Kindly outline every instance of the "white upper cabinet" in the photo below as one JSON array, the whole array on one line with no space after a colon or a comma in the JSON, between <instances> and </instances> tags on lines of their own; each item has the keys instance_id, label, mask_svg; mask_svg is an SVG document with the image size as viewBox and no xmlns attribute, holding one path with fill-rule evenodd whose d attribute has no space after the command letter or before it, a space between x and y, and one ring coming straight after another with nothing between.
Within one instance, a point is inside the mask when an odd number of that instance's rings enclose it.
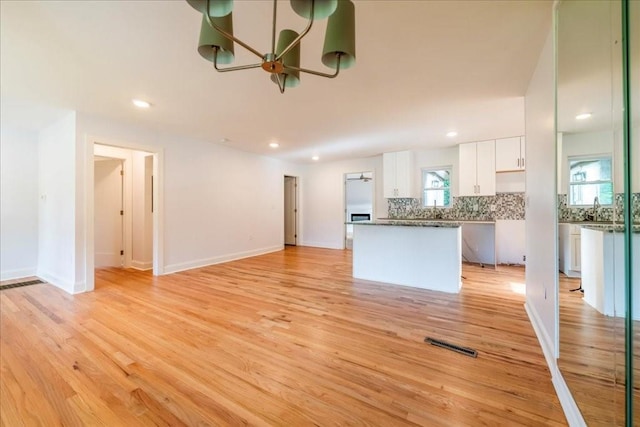
<instances>
[{"instance_id":1,"label":"white upper cabinet","mask_svg":"<svg viewBox=\"0 0 640 427\"><path fill-rule=\"evenodd\" d=\"M495 142L495 156L496 172L505 172L525 170L525 136L521 137L517 137L498 139Z\"/></svg>"},{"instance_id":2,"label":"white upper cabinet","mask_svg":"<svg viewBox=\"0 0 640 427\"><path fill-rule=\"evenodd\" d=\"M384 179L383 192L385 198L410 198L415 197L413 189L414 185L413 166L413 155L411 151L400 151L402 152L383 153L383 173Z\"/></svg>"},{"instance_id":3,"label":"white upper cabinet","mask_svg":"<svg viewBox=\"0 0 640 427\"><path fill-rule=\"evenodd\" d=\"M472 196L495 195L495 140L488 141L462 144L459 145L459 196Z\"/></svg>"}]
</instances>

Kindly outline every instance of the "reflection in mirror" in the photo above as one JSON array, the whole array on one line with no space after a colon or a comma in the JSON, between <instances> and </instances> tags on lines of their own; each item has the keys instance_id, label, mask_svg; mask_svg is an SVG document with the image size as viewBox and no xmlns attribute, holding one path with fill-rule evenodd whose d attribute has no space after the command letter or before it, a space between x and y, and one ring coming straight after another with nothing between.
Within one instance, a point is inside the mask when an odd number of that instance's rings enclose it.
<instances>
[{"instance_id":1,"label":"reflection in mirror","mask_svg":"<svg viewBox=\"0 0 640 427\"><path fill-rule=\"evenodd\" d=\"M559 291L559 356L558 365L587 425L625 425L625 328L624 219L622 207L624 188L622 58L621 1L561 1L556 8L557 20L557 155L559 263L560 268Z\"/></svg>"}]
</instances>

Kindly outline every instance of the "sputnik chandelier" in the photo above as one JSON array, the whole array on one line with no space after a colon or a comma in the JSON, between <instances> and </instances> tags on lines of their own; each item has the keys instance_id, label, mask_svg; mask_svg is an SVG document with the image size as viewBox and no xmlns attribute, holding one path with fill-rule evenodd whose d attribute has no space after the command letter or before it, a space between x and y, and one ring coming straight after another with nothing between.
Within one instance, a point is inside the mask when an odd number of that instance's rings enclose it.
<instances>
[{"instance_id":1,"label":"sputnik chandelier","mask_svg":"<svg viewBox=\"0 0 640 427\"><path fill-rule=\"evenodd\" d=\"M287 87L297 87L300 82L300 73L306 73L322 77L333 78L337 76L341 69L349 68L355 64L355 9L351 0L290 0L292 9L299 15L309 20L306 28L300 33L290 29L281 29L276 45L276 24L278 0L273 0L273 16L271 38L271 51L262 53L242 41L233 35L233 22L232 18L233 0L185 0L194 8L203 14L198 50L201 56L212 63L217 71L224 72L261 68L271 74L271 80L277 84L282 94ZM308 34L315 20L328 18L321 61L324 65L334 70L334 73L326 73L300 67L300 43L303 37ZM232 64L234 58L234 42L260 58L259 63L222 68L218 65Z\"/></svg>"}]
</instances>

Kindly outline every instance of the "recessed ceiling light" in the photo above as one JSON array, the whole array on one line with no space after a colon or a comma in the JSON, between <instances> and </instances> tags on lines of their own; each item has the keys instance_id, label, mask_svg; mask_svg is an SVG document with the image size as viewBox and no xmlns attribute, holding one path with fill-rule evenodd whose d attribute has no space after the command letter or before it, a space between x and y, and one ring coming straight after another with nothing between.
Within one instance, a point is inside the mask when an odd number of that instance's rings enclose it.
<instances>
[{"instance_id":1,"label":"recessed ceiling light","mask_svg":"<svg viewBox=\"0 0 640 427\"><path fill-rule=\"evenodd\" d=\"M278 148L279 146L280 145L276 142L271 142L270 144L269 142L269 147L274 148Z\"/></svg>"},{"instance_id":2,"label":"recessed ceiling light","mask_svg":"<svg viewBox=\"0 0 640 427\"><path fill-rule=\"evenodd\" d=\"M148 108L152 105L148 102L143 100L136 99L133 99L132 101L135 106L139 108Z\"/></svg>"},{"instance_id":3,"label":"recessed ceiling light","mask_svg":"<svg viewBox=\"0 0 640 427\"><path fill-rule=\"evenodd\" d=\"M456 136L459 134L455 131L451 131L447 133L446 136L451 138Z\"/></svg>"},{"instance_id":4,"label":"recessed ceiling light","mask_svg":"<svg viewBox=\"0 0 640 427\"><path fill-rule=\"evenodd\" d=\"M589 118L593 115L590 113L580 113L582 114L578 114L576 117L577 120L584 120Z\"/></svg>"},{"instance_id":5,"label":"recessed ceiling light","mask_svg":"<svg viewBox=\"0 0 640 427\"><path fill-rule=\"evenodd\" d=\"M319 160L319 156L315 155L312 157L312 160L316 161Z\"/></svg>"}]
</instances>

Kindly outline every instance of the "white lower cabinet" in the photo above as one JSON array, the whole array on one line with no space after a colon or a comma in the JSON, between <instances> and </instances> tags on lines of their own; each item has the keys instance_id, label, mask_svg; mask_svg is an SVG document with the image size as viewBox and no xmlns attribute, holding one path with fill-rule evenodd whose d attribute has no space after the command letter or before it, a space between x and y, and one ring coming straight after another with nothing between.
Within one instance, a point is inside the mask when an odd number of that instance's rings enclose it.
<instances>
[{"instance_id":1,"label":"white lower cabinet","mask_svg":"<svg viewBox=\"0 0 640 427\"><path fill-rule=\"evenodd\" d=\"M525 243L525 220L496 220L496 255L498 264L507 264L520 265L525 264L525 252L526 248Z\"/></svg>"},{"instance_id":2,"label":"white lower cabinet","mask_svg":"<svg viewBox=\"0 0 640 427\"><path fill-rule=\"evenodd\" d=\"M559 224L559 270L569 277L581 277L581 229L580 225L570 224Z\"/></svg>"}]
</instances>

